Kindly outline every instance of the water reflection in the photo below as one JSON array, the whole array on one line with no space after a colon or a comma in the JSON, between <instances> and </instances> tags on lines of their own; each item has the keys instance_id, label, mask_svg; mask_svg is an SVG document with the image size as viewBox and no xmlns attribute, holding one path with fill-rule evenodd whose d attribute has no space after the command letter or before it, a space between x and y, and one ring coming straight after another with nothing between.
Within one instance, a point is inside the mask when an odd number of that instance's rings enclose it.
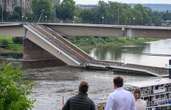
<instances>
[{"instance_id":1,"label":"water reflection","mask_svg":"<svg viewBox=\"0 0 171 110\"><path fill-rule=\"evenodd\" d=\"M151 42L150 45L146 46L145 50L144 48L144 53L148 53L161 54L170 54L171 56L171 39L164 39L166 40L162 40Z\"/></svg>"},{"instance_id":2,"label":"water reflection","mask_svg":"<svg viewBox=\"0 0 171 110\"><path fill-rule=\"evenodd\" d=\"M116 48L112 47L98 47L91 49L88 51L90 56L94 57L95 59L102 60L118 61L121 62L129 63L143 65L161 67L166 67L166 66L168 63L168 61L171 57L171 39L164 39L166 40L161 40L148 43L144 45L131 46L127 47L120 47Z\"/></svg>"},{"instance_id":3,"label":"water reflection","mask_svg":"<svg viewBox=\"0 0 171 110\"><path fill-rule=\"evenodd\" d=\"M105 60L113 60L118 61L122 60L123 53L127 53L136 54L134 53L140 54L142 53L145 47L145 45L142 45L140 46L123 47L99 47L93 48L93 49L89 51L90 56L91 56L96 59Z\"/></svg>"}]
</instances>

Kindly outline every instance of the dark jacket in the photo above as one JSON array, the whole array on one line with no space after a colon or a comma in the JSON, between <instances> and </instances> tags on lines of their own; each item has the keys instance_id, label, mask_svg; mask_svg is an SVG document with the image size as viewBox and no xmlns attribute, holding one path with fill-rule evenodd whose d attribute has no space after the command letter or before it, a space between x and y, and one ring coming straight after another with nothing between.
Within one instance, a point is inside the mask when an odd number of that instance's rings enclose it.
<instances>
[{"instance_id":1,"label":"dark jacket","mask_svg":"<svg viewBox=\"0 0 171 110\"><path fill-rule=\"evenodd\" d=\"M62 109L63 110L95 110L95 105L93 101L86 95L88 94L79 93L79 94L73 97L72 97L67 101Z\"/></svg>"}]
</instances>

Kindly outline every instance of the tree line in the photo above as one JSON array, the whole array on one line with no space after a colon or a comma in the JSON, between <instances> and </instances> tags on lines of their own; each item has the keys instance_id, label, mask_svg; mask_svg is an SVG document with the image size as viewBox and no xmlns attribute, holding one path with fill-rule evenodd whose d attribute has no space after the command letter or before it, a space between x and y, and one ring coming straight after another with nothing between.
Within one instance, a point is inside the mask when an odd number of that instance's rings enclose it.
<instances>
[{"instance_id":1,"label":"tree line","mask_svg":"<svg viewBox=\"0 0 171 110\"><path fill-rule=\"evenodd\" d=\"M154 11L149 8L143 6L143 5L139 4L133 5L114 2L108 1L110 2L99 1L97 5L93 8L85 9L81 8L75 4L74 0L62 0L64 1L56 0L32 0L32 4L31 9L32 7L32 13L28 13L24 16L22 16L22 8L20 7L15 7L13 13L11 14L7 12L3 12L4 18L4 20L9 21L20 21L41 22L68 22L83 23L104 24L109 24L130 25L161 25L162 22L171 20L171 12L168 11L164 12ZM0 6L0 16L2 19L2 9Z\"/></svg>"}]
</instances>

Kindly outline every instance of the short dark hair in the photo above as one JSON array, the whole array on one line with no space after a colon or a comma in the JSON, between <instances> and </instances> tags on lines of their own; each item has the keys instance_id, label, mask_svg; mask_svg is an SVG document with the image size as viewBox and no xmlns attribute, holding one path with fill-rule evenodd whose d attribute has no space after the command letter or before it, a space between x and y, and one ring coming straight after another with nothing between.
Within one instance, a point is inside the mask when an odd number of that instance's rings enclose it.
<instances>
[{"instance_id":1,"label":"short dark hair","mask_svg":"<svg viewBox=\"0 0 171 110\"><path fill-rule=\"evenodd\" d=\"M122 87L123 85L123 78L119 76L114 78L113 77L113 82L116 87Z\"/></svg>"},{"instance_id":2,"label":"short dark hair","mask_svg":"<svg viewBox=\"0 0 171 110\"><path fill-rule=\"evenodd\" d=\"M79 92L83 93L87 93L88 92L88 88L89 86L87 82L85 81L81 81L79 87Z\"/></svg>"}]
</instances>

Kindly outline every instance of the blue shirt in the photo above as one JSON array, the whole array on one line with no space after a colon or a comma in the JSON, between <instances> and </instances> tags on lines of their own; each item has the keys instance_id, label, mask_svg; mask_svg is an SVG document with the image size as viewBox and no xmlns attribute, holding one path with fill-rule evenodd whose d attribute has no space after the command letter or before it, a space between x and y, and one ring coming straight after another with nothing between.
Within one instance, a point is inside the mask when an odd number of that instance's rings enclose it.
<instances>
[{"instance_id":1,"label":"blue shirt","mask_svg":"<svg viewBox=\"0 0 171 110\"><path fill-rule=\"evenodd\" d=\"M105 110L135 110L135 101L134 97L132 93L122 88L118 88L114 90L115 91L111 93L108 98L106 105Z\"/></svg>"}]
</instances>

